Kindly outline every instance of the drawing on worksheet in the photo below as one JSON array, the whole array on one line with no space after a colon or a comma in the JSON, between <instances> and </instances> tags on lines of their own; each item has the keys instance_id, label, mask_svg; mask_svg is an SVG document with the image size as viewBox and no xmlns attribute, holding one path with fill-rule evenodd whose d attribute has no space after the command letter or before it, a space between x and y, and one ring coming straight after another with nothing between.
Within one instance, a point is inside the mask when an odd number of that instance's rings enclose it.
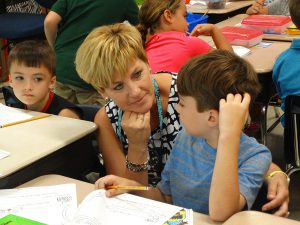
<instances>
[{"instance_id":1,"label":"drawing on worksheet","mask_svg":"<svg viewBox=\"0 0 300 225\"><path fill-rule=\"evenodd\" d=\"M167 221L183 208L172 205L159 202L144 198L129 194L122 194L108 199L105 195L105 190L95 190L86 197L79 207L71 224L81 225L85 224L94 225L112 225L119 224L126 225L132 224L157 225L168 224ZM187 213L191 213L188 209Z\"/></svg>"}]
</instances>

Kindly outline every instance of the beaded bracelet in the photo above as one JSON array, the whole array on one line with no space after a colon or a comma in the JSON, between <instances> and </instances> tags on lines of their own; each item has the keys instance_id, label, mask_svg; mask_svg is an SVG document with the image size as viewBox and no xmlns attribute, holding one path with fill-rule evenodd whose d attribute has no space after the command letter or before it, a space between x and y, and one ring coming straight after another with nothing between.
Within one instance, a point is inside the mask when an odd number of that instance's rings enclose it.
<instances>
[{"instance_id":1,"label":"beaded bracelet","mask_svg":"<svg viewBox=\"0 0 300 225\"><path fill-rule=\"evenodd\" d=\"M126 168L131 171L134 172L138 172L147 171L148 169L149 162L149 158L148 157L147 161L141 164L137 164L133 163L128 160L128 156L126 154Z\"/></svg>"},{"instance_id":2,"label":"beaded bracelet","mask_svg":"<svg viewBox=\"0 0 300 225\"><path fill-rule=\"evenodd\" d=\"M288 175L284 172L279 170L271 172L268 176L268 178L272 178L273 177L277 174L279 173L285 175L288 183L289 183L290 179Z\"/></svg>"}]
</instances>

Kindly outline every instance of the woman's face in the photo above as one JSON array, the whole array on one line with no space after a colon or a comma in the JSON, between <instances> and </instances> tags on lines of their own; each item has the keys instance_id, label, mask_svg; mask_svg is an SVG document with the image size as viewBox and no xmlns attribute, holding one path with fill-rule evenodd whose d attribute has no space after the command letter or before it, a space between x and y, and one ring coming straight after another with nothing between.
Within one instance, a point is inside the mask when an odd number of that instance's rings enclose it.
<instances>
[{"instance_id":1,"label":"woman's face","mask_svg":"<svg viewBox=\"0 0 300 225\"><path fill-rule=\"evenodd\" d=\"M102 95L111 99L124 111L130 111L138 113L145 113L151 110L154 100L154 88L151 79L150 70L147 64L138 59L133 61L131 65L129 65L127 73L123 77L119 74L114 74L113 76L114 78L110 87L105 89Z\"/></svg>"}]
</instances>

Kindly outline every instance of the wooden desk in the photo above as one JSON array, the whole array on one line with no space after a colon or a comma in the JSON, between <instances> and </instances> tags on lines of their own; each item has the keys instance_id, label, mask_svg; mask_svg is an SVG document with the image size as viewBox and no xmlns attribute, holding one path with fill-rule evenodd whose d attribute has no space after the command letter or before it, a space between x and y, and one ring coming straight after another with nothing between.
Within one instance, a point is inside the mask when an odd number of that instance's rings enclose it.
<instances>
[{"instance_id":1,"label":"wooden desk","mask_svg":"<svg viewBox=\"0 0 300 225\"><path fill-rule=\"evenodd\" d=\"M278 56L284 51L290 47L291 43L292 42L287 42L269 41L273 43L269 46L265 48L254 46L249 49L251 49L251 53L250 54L243 57L245 59L250 62L253 66L256 72L261 74L264 73L268 73L272 72L274 64ZM217 27L221 28L225 26L233 26L240 23L247 15L245 14L240 14L221 22L216 24ZM204 36L199 37L204 40L213 45L212 38L210 37Z\"/></svg>"},{"instance_id":2,"label":"wooden desk","mask_svg":"<svg viewBox=\"0 0 300 225\"><path fill-rule=\"evenodd\" d=\"M27 181L39 176L51 173L56 173L80 179L80 174L89 170L92 166L96 159L91 147L91 133L96 130L96 125L91 122L52 115L49 117L0 129L0 148L11 153L10 156L0 160L0 188L11 188L19 185Z\"/></svg>"},{"instance_id":3,"label":"wooden desk","mask_svg":"<svg viewBox=\"0 0 300 225\"><path fill-rule=\"evenodd\" d=\"M227 220L223 225L256 225L260 224L267 225L299 225L300 223L296 221L278 217L263 213L251 211L241 212L236 214ZM76 184L78 203L80 203L87 194L94 190L94 185L92 184L76 180L70 178L51 174L53 175L48 175L39 177L18 187L23 187L42 186L63 184L70 183L74 183ZM194 212L194 225L220 225L223 223L218 223L211 221L207 215L202 214Z\"/></svg>"},{"instance_id":4,"label":"wooden desk","mask_svg":"<svg viewBox=\"0 0 300 225\"><path fill-rule=\"evenodd\" d=\"M228 1L224 9L209 9L208 13L209 17L208 19L208 23L214 23L214 24L227 19L241 13L245 13L248 7L252 5L254 1L252 0L250 1ZM204 1L198 1L200 2L193 5L187 5L187 11L189 12L196 13L200 13L202 14L207 12L207 8Z\"/></svg>"}]
</instances>

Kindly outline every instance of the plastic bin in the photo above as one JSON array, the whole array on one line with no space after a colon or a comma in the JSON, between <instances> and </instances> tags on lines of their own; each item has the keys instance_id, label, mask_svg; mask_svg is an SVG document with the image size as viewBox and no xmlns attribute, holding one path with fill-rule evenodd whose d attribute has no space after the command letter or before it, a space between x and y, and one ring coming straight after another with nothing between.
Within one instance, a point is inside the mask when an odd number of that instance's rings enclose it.
<instances>
[{"instance_id":1,"label":"plastic bin","mask_svg":"<svg viewBox=\"0 0 300 225\"><path fill-rule=\"evenodd\" d=\"M247 47L251 47L261 42L263 37L263 32L259 30L248 28L239 27L233 26L226 26L220 29L223 34L228 40L232 45L238 45Z\"/></svg>"},{"instance_id":2,"label":"plastic bin","mask_svg":"<svg viewBox=\"0 0 300 225\"><path fill-rule=\"evenodd\" d=\"M252 28L260 30L264 33L269 34L280 34L284 33L285 29L292 24L291 18L289 16L269 15L251 15L244 19L243 19L242 23L241 23L243 27Z\"/></svg>"},{"instance_id":3,"label":"plastic bin","mask_svg":"<svg viewBox=\"0 0 300 225\"><path fill-rule=\"evenodd\" d=\"M205 0L206 2L207 8L210 9L224 9L226 4L226 0Z\"/></svg>"},{"instance_id":4,"label":"plastic bin","mask_svg":"<svg viewBox=\"0 0 300 225\"><path fill-rule=\"evenodd\" d=\"M203 14L198 14L188 13L186 19L189 24L188 31L189 32L191 32L197 24L203 24L207 23L208 15L203 16Z\"/></svg>"}]
</instances>

